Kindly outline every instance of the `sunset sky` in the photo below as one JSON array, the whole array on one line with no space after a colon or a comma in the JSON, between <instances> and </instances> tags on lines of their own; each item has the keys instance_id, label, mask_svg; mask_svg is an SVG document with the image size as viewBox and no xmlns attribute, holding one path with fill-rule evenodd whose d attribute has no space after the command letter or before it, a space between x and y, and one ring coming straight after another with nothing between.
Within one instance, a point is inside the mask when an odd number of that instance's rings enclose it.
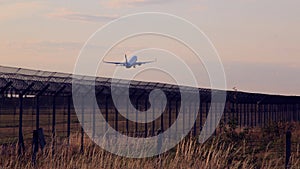
<instances>
[{"instance_id":1,"label":"sunset sky","mask_svg":"<svg viewBox=\"0 0 300 169\"><path fill-rule=\"evenodd\" d=\"M79 52L87 39L99 28L109 22L122 16L139 12L161 12L173 14L186 19L200 28L209 38L217 49L225 68L228 89L235 87L239 90L255 92L274 93L292 95L300 95L300 7L300 0L221 0L217 1L205 0L140 0L106 1L96 0L84 1L72 0L65 1L51 0L38 1L0 0L0 51L1 65L8 66L47 70L59 72L72 72ZM123 60L123 50L120 54L110 60Z\"/></svg>"}]
</instances>

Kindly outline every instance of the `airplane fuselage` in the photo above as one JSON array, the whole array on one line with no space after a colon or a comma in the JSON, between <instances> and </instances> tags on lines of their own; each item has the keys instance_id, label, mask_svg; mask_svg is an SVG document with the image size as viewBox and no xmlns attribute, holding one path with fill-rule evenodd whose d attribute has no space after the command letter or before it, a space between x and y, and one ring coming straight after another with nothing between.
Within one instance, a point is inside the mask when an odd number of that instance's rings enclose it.
<instances>
[{"instance_id":1,"label":"airplane fuselage","mask_svg":"<svg viewBox=\"0 0 300 169\"><path fill-rule=\"evenodd\" d=\"M132 56L128 62L127 62L125 66L127 67L125 68L128 68L135 67L137 60L137 56L133 56L133 58Z\"/></svg>"}]
</instances>

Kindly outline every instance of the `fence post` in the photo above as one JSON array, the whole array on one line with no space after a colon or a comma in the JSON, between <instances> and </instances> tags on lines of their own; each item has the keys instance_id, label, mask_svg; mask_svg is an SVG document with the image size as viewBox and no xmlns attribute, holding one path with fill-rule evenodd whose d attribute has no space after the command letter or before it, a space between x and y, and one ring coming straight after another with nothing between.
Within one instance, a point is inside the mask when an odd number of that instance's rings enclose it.
<instances>
[{"instance_id":1,"label":"fence post","mask_svg":"<svg viewBox=\"0 0 300 169\"><path fill-rule=\"evenodd\" d=\"M195 101L194 112L194 120L195 118L194 127L193 136L195 137L197 133L197 117L199 109L199 104L198 107L196 106L197 104Z\"/></svg>"},{"instance_id":2,"label":"fence post","mask_svg":"<svg viewBox=\"0 0 300 169\"><path fill-rule=\"evenodd\" d=\"M68 147L70 143L70 131L71 117L71 96L68 96L68 109L67 107L68 111L67 124L67 131L68 143Z\"/></svg>"},{"instance_id":3,"label":"fence post","mask_svg":"<svg viewBox=\"0 0 300 169\"><path fill-rule=\"evenodd\" d=\"M97 102L97 97L96 95L95 99L92 104L93 104L92 109L93 107L92 114L93 112L92 117L92 140L96 139L95 138L95 127L96 129L95 124L96 126L95 122L96 114L96 109L95 111Z\"/></svg>"},{"instance_id":4,"label":"fence post","mask_svg":"<svg viewBox=\"0 0 300 169\"><path fill-rule=\"evenodd\" d=\"M297 114L297 121L299 122L300 121L300 117L299 104L297 104L296 112Z\"/></svg>"},{"instance_id":5,"label":"fence post","mask_svg":"<svg viewBox=\"0 0 300 169\"><path fill-rule=\"evenodd\" d=\"M152 109L152 118L154 119L155 116L155 100L153 100L151 105ZM155 134L155 120L154 120L152 122L152 136L156 135Z\"/></svg>"},{"instance_id":6,"label":"fence post","mask_svg":"<svg viewBox=\"0 0 300 169\"><path fill-rule=\"evenodd\" d=\"M176 109L175 107L176 115L176 120L178 117L179 111L179 107L178 102L181 100L177 99L176 102ZM178 125L177 122L175 128L176 126L176 136L177 138L178 130ZM181 107L181 104L180 105Z\"/></svg>"},{"instance_id":7,"label":"fence post","mask_svg":"<svg viewBox=\"0 0 300 169\"><path fill-rule=\"evenodd\" d=\"M260 127L262 127L261 122L261 118L262 120L261 115L261 107L260 103L257 103L256 108L257 106L257 122Z\"/></svg>"},{"instance_id":8,"label":"fence post","mask_svg":"<svg viewBox=\"0 0 300 169\"><path fill-rule=\"evenodd\" d=\"M136 104L135 102L136 106L135 115L136 116L135 129L135 134L137 137L138 133L138 121L137 123L138 119L138 115L139 105L139 101L140 100L136 99Z\"/></svg>"},{"instance_id":9,"label":"fence post","mask_svg":"<svg viewBox=\"0 0 300 169\"><path fill-rule=\"evenodd\" d=\"M160 124L161 128L161 132L162 132L166 131L164 129L164 110L162 102L163 103L162 101L160 105L162 111L161 118L161 126Z\"/></svg>"},{"instance_id":10,"label":"fence post","mask_svg":"<svg viewBox=\"0 0 300 169\"><path fill-rule=\"evenodd\" d=\"M128 136L129 134L129 119L128 121L129 113L129 99L130 98L126 99L126 118L127 116L126 121L126 132Z\"/></svg>"},{"instance_id":11,"label":"fence post","mask_svg":"<svg viewBox=\"0 0 300 169\"><path fill-rule=\"evenodd\" d=\"M105 125L105 132L104 132L105 134L108 130L108 121L109 123L108 118L108 105L109 107L108 102L108 96L105 96L105 122L106 120Z\"/></svg>"},{"instance_id":12,"label":"fence post","mask_svg":"<svg viewBox=\"0 0 300 169\"><path fill-rule=\"evenodd\" d=\"M169 129L171 127L172 123L172 102L171 97L168 101L168 105L169 117L168 116L169 120L168 118L169 122L168 121L169 124Z\"/></svg>"},{"instance_id":13,"label":"fence post","mask_svg":"<svg viewBox=\"0 0 300 169\"><path fill-rule=\"evenodd\" d=\"M119 128L118 124L119 120L118 119L118 114L119 114L117 109L118 99L116 99L115 102L114 110L115 112L115 130L119 132Z\"/></svg>"},{"instance_id":14,"label":"fence post","mask_svg":"<svg viewBox=\"0 0 300 169\"><path fill-rule=\"evenodd\" d=\"M238 109L239 119L239 125L241 129L242 127L242 120L243 122L242 113L242 103L239 103L238 106L237 111Z\"/></svg>"},{"instance_id":15,"label":"fence post","mask_svg":"<svg viewBox=\"0 0 300 169\"><path fill-rule=\"evenodd\" d=\"M20 93L19 94L19 129L18 146L18 156L21 156L22 154L22 149L24 153L25 149L25 148L23 136L23 130L22 126L23 120L23 98L26 94L34 85L34 83L31 83L25 90Z\"/></svg>"},{"instance_id":16,"label":"fence post","mask_svg":"<svg viewBox=\"0 0 300 169\"><path fill-rule=\"evenodd\" d=\"M247 115L246 108L246 103L243 103L243 125L245 128L246 124L246 119Z\"/></svg>"},{"instance_id":17,"label":"fence post","mask_svg":"<svg viewBox=\"0 0 300 169\"><path fill-rule=\"evenodd\" d=\"M208 101L206 101L205 106L205 110L206 116L205 114L206 119L205 120L206 122L203 124L207 124L208 120L207 121L208 118L209 106L210 106ZM209 127L206 127L205 130L205 135L207 132L207 128ZM211 122L210 123L211 125Z\"/></svg>"},{"instance_id":18,"label":"fence post","mask_svg":"<svg viewBox=\"0 0 300 169\"><path fill-rule=\"evenodd\" d=\"M53 96L52 105L52 156L54 156L54 154L55 148L54 150L55 142L55 132L56 116L56 96Z\"/></svg>"},{"instance_id":19,"label":"fence post","mask_svg":"<svg viewBox=\"0 0 300 169\"><path fill-rule=\"evenodd\" d=\"M22 150L24 151L25 148L24 143L22 130L23 114L23 95L21 94L19 94L19 133L18 148L18 156L21 156Z\"/></svg>"},{"instance_id":20,"label":"fence post","mask_svg":"<svg viewBox=\"0 0 300 169\"><path fill-rule=\"evenodd\" d=\"M199 113L200 119L199 128L199 132L200 134L202 130L202 126L203 112L203 104L200 100L200 108ZM225 112L224 115L225 117ZM226 122L225 123L226 125Z\"/></svg>"},{"instance_id":21,"label":"fence post","mask_svg":"<svg viewBox=\"0 0 300 169\"><path fill-rule=\"evenodd\" d=\"M85 103L84 100L85 100L82 96L81 107L81 122L82 120L81 125L81 138L80 153L82 153L83 155L84 151L84 126L85 120L84 122L85 118L84 120L85 107Z\"/></svg>"},{"instance_id":22,"label":"fence post","mask_svg":"<svg viewBox=\"0 0 300 169\"><path fill-rule=\"evenodd\" d=\"M286 157L285 164L285 168L288 169L290 168L290 164L291 150L291 131L287 131L286 134Z\"/></svg>"},{"instance_id":23,"label":"fence post","mask_svg":"<svg viewBox=\"0 0 300 169\"><path fill-rule=\"evenodd\" d=\"M147 113L145 113L145 121L144 127L145 129L145 133L144 137L146 138L148 135L148 131L147 118ZM148 110L148 99L146 96L145 101L145 112Z\"/></svg>"},{"instance_id":24,"label":"fence post","mask_svg":"<svg viewBox=\"0 0 300 169\"><path fill-rule=\"evenodd\" d=\"M257 104L253 104L254 107L255 105L254 110L254 125L256 128L257 124L257 120L258 108Z\"/></svg>"},{"instance_id":25,"label":"fence post","mask_svg":"<svg viewBox=\"0 0 300 169\"><path fill-rule=\"evenodd\" d=\"M251 119L250 121L251 117L251 103L247 103L247 124L248 128L250 125Z\"/></svg>"},{"instance_id":26,"label":"fence post","mask_svg":"<svg viewBox=\"0 0 300 169\"><path fill-rule=\"evenodd\" d=\"M187 111L188 111L188 126L192 125L191 124L191 108L192 104L190 100L189 105L189 107Z\"/></svg>"},{"instance_id":27,"label":"fence post","mask_svg":"<svg viewBox=\"0 0 300 169\"><path fill-rule=\"evenodd\" d=\"M52 158L54 155L55 151L56 137L55 139L56 135L56 97L64 90L66 86L61 87L58 91L57 90L54 94L52 100L53 98L52 103Z\"/></svg>"}]
</instances>

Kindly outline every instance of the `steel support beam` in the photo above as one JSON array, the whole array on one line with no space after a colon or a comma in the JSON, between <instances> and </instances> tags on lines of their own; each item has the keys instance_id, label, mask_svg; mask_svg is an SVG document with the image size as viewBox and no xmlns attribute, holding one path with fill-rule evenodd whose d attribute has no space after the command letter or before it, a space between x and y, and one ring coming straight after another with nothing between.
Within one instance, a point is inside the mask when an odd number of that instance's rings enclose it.
<instances>
[{"instance_id":1,"label":"steel support beam","mask_svg":"<svg viewBox=\"0 0 300 169\"><path fill-rule=\"evenodd\" d=\"M34 85L34 83L31 83L27 88L20 93L19 94L19 130L18 151L18 156L21 156L22 154L22 149L24 153L25 149L25 148L23 136L22 124L23 120L23 98L26 94Z\"/></svg>"},{"instance_id":2,"label":"steel support beam","mask_svg":"<svg viewBox=\"0 0 300 169\"><path fill-rule=\"evenodd\" d=\"M40 112L40 101L39 103L40 99L40 96L48 89L50 85L48 84L42 88L38 93L36 96L36 130L40 129L39 128L39 122L40 116L39 118Z\"/></svg>"},{"instance_id":3,"label":"steel support beam","mask_svg":"<svg viewBox=\"0 0 300 169\"><path fill-rule=\"evenodd\" d=\"M55 150L55 140L56 130L55 132L56 128L56 97L64 90L66 86L64 86L59 89L59 90L54 93L52 103L52 156L54 156Z\"/></svg>"}]
</instances>

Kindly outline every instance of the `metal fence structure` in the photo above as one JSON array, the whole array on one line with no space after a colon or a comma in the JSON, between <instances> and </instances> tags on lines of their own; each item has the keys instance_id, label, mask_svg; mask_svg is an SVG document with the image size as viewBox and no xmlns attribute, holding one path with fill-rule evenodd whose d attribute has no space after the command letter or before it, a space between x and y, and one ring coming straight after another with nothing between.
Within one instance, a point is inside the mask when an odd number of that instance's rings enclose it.
<instances>
[{"instance_id":1,"label":"metal fence structure","mask_svg":"<svg viewBox=\"0 0 300 169\"><path fill-rule=\"evenodd\" d=\"M81 145L83 150L84 133L74 110L72 95L72 74L50 72L0 66L0 140L1 144L16 142L18 143L18 153L21 154L24 149L24 140L32 139L32 131L43 127L45 139L51 139L54 147L56 141L62 138L70 139L71 132L81 132ZM163 131L172 125L177 117L180 106L180 94L179 87L175 85L151 82L133 81L130 82L130 101L137 110L145 111L150 107L149 102L149 93L155 89L160 89L165 93L167 100L167 105L160 117L151 123L135 123L123 117L118 111L112 100L111 91L111 87L112 79L107 78L95 77L95 87L97 102L91 107L86 107L81 110L85 113L94 113L96 109L100 109L108 124L118 131L133 137L148 137L156 134L158 130ZM225 124L232 122L241 127L249 127L264 126L272 122L287 122L300 121L300 97L292 96L271 95L233 91L226 91L227 95L225 107L221 122ZM198 117L193 126L191 133L195 135L199 134L207 118L209 110L216 111L222 111L220 107L222 103L216 102L211 103L211 95L216 95L222 91L199 88L200 100L200 107L194 107L195 103L191 99L189 106L183 108L184 113L188 113L189 117ZM75 76L82 81L90 81L92 77L84 76ZM119 79L116 83L120 86L125 85L128 81ZM91 129L94 137L94 132L97 127L92 118L92 124ZM156 107L162 106L158 103L153 106L153 114ZM136 110L127 109L127 113L135 113ZM186 91L190 88L186 86Z\"/></svg>"}]
</instances>

